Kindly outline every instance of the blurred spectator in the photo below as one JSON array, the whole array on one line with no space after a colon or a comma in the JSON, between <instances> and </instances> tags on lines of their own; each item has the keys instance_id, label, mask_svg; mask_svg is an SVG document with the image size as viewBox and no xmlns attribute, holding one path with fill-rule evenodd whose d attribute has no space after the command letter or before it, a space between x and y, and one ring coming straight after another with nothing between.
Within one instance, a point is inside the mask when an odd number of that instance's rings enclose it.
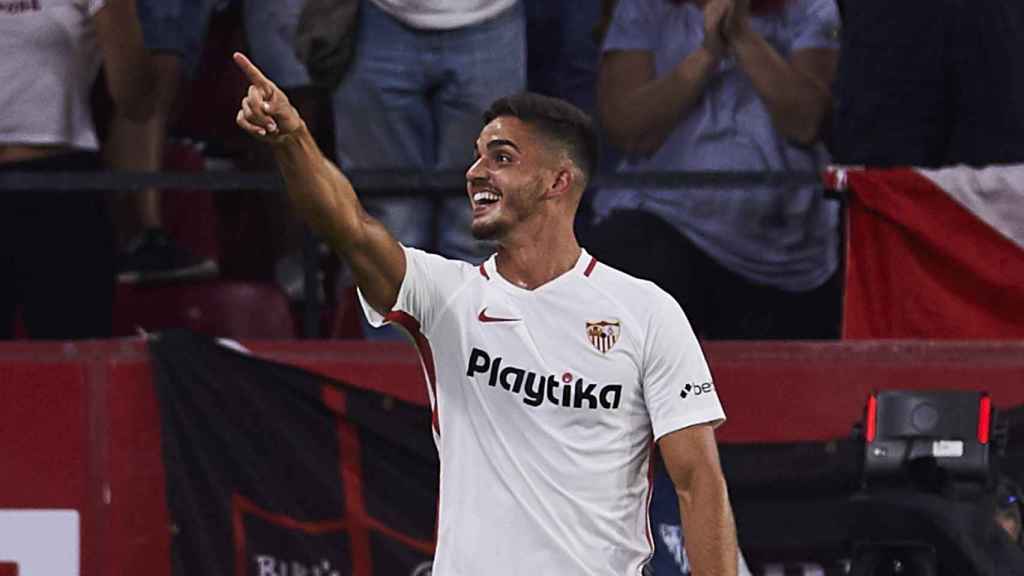
<instances>
[{"instance_id":1,"label":"blurred spectator","mask_svg":"<svg viewBox=\"0 0 1024 576\"><path fill-rule=\"evenodd\" d=\"M144 47L134 0L0 0L0 50L5 55L0 64L0 171L89 171L99 169L98 141L91 117L89 94L103 61L107 87L121 115L142 123L153 111L151 67ZM0 339L13 336L16 310L20 304L24 326L31 338L53 339L106 337L111 334L114 270L113 231L103 192L37 190L0 193L0 260L6 276L0 287Z\"/></svg>"},{"instance_id":2,"label":"blurred spectator","mask_svg":"<svg viewBox=\"0 0 1024 576\"><path fill-rule=\"evenodd\" d=\"M243 0L243 17L250 59L260 67L264 73L281 88L294 91L308 88L312 83L304 64L296 57L295 37L299 19L305 0Z\"/></svg>"},{"instance_id":3,"label":"blurred spectator","mask_svg":"<svg viewBox=\"0 0 1024 576\"><path fill-rule=\"evenodd\" d=\"M465 170L472 160L473 144L480 128L482 114L496 98L525 90L525 39L523 7L518 0L364 0L360 6L355 60L333 97L336 149L339 163L344 170ZM446 257L479 261L486 255L486 247L472 238L469 227L469 204L464 196L450 196L439 202L423 196L383 198L364 193L364 204L404 245L435 248Z\"/></svg>"},{"instance_id":4,"label":"blurred spectator","mask_svg":"<svg viewBox=\"0 0 1024 576\"><path fill-rule=\"evenodd\" d=\"M496 98L525 90L525 26L523 8L519 0L361 0L354 60L332 99L337 160L344 170L466 170L471 160L483 113ZM479 262L489 253L489 246L472 238L468 200L462 194L435 199L424 196L384 197L363 191L363 204L403 245L434 249L446 257ZM371 330L364 322L363 333L374 340L404 338L398 330Z\"/></svg>"},{"instance_id":5,"label":"blurred spectator","mask_svg":"<svg viewBox=\"0 0 1024 576\"><path fill-rule=\"evenodd\" d=\"M1024 3L1019 0L950 1L907 0L896 2L884 0L852 0L844 4L843 43L836 84L836 107L832 146L836 162L859 165L936 167L963 164L976 166L1024 162L1024 114L1020 113L1024 96Z\"/></svg>"},{"instance_id":6,"label":"blurred spectator","mask_svg":"<svg viewBox=\"0 0 1024 576\"><path fill-rule=\"evenodd\" d=\"M526 14L527 84L530 91L552 96L567 100L592 116L596 116L596 89L602 31L602 24L607 23L606 10L610 10L609 0L602 2L595 0L524 0ZM594 189L588 189L577 212L576 225L578 237L585 238L593 218L590 206ZM598 173L612 170L616 156L606 145L607 138L601 133Z\"/></svg>"},{"instance_id":7,"label":"blurred spectator","mask_svg":"<svg viewBox=\"0 0 1024 576\"><path fill-rule=\"evenodd\" d=\"M596 38L596 30L601 20L602 4L595 0L524 0L526 15L527 53L527 82L530 91L557 97L568 101L588 113L594 113L596 105L596 85L600 48Z\"/></svg>"},{"instance_id":8,"label":"blurred spectator","mask_svg":"<svg viewBox=\"0 0 1024 576\"><path fill-rule=\"evenodd\" d=\"M128 171L160 171L163 165L165 146L173 109L184 79L192 77L198 68L202 42L210 15L219 0L138 0L139 14L146 46L151 52L156 78L156 113L144 122L138 122L115 110L107 144L107 157L113 168ZM118 280L129 283L195 277L207 277L217 274L217 263L210 258L200 259L168 235L164 228L160 190L147 189L128 195L141 231L128 242L118 264Z\"/></svg>"},{"instance_id":9,"label":"blurred spectator","mask_svg":"<svg viewBox=\"0 0 1024 576\"><path fill-rule=\"evenodd\" d=\"M296 33L305 0L243 0L243 16L249 57L268 77L283 90L304 119L325 155L334 149L329 97L327 91L313 83L304 63L296 56ZM294 217L283 192L261 195L269 220L271 234L274 238L274 274L278 283L293 301L304 298L304 276L302 246L305 231L302 223ZM274 164L270 148L249 140L252 145L250 151L252 167L261 171Z\"/></svg>"},{"instance_id":10,"label":"blurred spectator","mask_svg":"<svg viewBox=\"0 0 1024 576\"><path fill-rule=\"evenodd\" d=\"M817 137L830 103L829 91L838 55L838 15L834 0L764 0L751 8L748 0L620 0L605 40L599 88L599 107L606 131L628 155L619 168L623 172L668 171L815 171L824 167L828 158ZM684 189L605 189L598 192L593 203L598 220L589 248L602 261L658 283L680 301L699 336L716 339L831 338L838 336L840 301L838 273L838 206L826 200L819 185L769 184L743 187L688 186Z\"/></svg>"},{"instance_id":11,"label":"blurred spectator","mask_svg":"<svg viewBox=\"0 0 1024 576\"><path fill-rule=\"evenodd\" d=\"M327 94L312 81L304 63L299 60L296 54L296 32L305 0L243 0L242 10L249 57L268 77L284 91L306 121L321 147L333 150L333 143L328 137L333 119L328 114L330 110ZM272 161L272 157L265 150L266 146L258 146L266 155L266 160Z\"/></svg>"}]
</instances>

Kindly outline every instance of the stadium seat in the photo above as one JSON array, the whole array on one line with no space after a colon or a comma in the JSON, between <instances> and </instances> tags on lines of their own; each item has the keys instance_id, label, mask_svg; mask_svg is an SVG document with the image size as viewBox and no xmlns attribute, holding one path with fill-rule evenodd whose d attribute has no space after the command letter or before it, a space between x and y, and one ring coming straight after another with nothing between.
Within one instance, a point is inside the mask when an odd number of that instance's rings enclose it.
<instances>
[{"instance_id":1,"label":"stadium seat","mask_svg":"<svg viewBox=\"0 0 1024 576\"><path fill-rule=\"evenodd\" d=\"M137 334L139 330L153 332L175 328L185 328L212 336L235 338L264 339L296 338L296 325L286 297L278 287L272 284L222 281L209 281L156 285L119 285L115 300L114 331L116 336L128 336Z\"/></svg>"}]
</instances>

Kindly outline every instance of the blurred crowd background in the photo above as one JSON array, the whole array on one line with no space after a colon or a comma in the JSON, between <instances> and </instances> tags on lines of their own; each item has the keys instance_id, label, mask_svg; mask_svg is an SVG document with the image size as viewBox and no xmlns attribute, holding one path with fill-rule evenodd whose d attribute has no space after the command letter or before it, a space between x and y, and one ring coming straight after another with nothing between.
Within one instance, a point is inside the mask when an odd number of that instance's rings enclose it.
<instances>
[{"instance_id":1,"label":"blurred crowd background","mask_svg":"<svg viewBox=\"0 0 1024 576\"><path fill-rule=\"evenodd\" d=\"M1024 162L1024 4L1016 0L904 0L542 0L0 0L0 172L132 171L265 172L274 169L269 150L247 139L233 122L247 84L229 56L242 50L290 95L328 157L348 171L463 171L469 164L483 109L501 95L527 90L564 98L593 115L602 129L602 174L722 171L806 174L834 164L878 166L982 166ZM183 325L224 336L288 338L302 334L302 303L306 293L318 296L313 335L323 337L372 338L360 321L346 269L292 217L280 191L141 190L0 192L0 262L7 278L0 286L0 338L100 338ZM843 202L826 198L823 187L795 178L751 185L591 186L577 223L581 244L602 261L658 283L681 302L699 336L706 339L831 339L840 334ZM478 262L494 248L476 243L468 232L468 202L462 195L379 194L371 186L360 191L364 203L403 243Z\"/></svg>"}]
</instances>

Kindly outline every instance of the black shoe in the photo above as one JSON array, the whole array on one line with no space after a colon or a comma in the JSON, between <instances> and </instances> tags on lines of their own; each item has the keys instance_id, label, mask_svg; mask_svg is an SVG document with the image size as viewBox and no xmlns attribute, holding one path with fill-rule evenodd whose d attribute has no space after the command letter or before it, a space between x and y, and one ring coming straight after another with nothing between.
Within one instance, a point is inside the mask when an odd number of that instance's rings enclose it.
<instances>
[{"instance_id":1,"label":"black shoe","mask_svg":"<svg viewBox=\"0 0 1024 576\"><path fill-rule=\"evenodd\" d=\"M176 242L162 229L148 229L130 242L125 252L120 256L118 282L130 284L181 279L192 279L213 277L219 272L216 260L199 258Z\"/></svg>"}]
</instances>

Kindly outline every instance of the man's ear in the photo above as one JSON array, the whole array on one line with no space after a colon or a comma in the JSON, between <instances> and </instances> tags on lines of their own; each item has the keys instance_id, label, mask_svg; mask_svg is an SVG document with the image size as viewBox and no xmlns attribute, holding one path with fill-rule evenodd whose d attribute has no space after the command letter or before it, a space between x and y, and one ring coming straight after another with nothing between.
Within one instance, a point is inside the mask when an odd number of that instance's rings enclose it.
<instances>
[{"instance_id":1,"label":"man's ear","mask_svg":"<svg viewBox=\"0 0 1024 576\"><path fill-rule=\"evenodd\" d=\"M562 166L555 172L555 177L548 189L547 196L552 198L565 196L571 193L575 180L575 173L568 167Z\"/></svg>"}]
</instances>

